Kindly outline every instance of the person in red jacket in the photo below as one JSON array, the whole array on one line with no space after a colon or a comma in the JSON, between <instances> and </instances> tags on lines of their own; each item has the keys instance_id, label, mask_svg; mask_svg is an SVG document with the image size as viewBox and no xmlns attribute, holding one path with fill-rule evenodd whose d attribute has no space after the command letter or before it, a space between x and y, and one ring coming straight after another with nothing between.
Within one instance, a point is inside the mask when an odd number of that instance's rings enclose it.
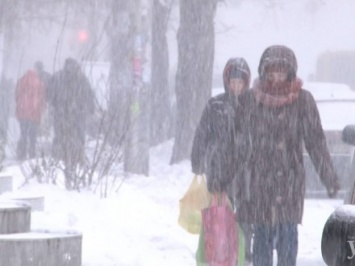
<instances>
[{"instance_id":1,"label":"person in red jacket","mask_svg":"<svg viewBox=\"0 0 355 266\"><path fill-rule=\"evenodd\" d=\"M38 129L41 121L41 117L45 109L45 87L38 74L36 71L31 69L26 72L18 81L16 87L15 95L16 101L16 116L19 122L21 133L17 148L17 158L21 160L28 158L35 158L37 135Z\"/></svg>"}]
</instances>

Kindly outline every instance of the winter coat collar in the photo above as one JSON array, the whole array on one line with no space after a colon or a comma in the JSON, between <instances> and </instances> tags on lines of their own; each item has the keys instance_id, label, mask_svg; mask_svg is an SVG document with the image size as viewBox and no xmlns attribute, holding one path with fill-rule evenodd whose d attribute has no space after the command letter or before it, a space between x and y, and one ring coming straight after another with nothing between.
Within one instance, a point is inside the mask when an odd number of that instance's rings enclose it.
<instances>
[{"instance_id":1,"label":"winter coat collar","mask_svg":"<svg viewBox=\"0 0 355 266\"><path fill-rule=\"evenodd\" d=\"M290 82L284 82L282 89L282 93L272 93L268 83L265 81L260 81L260 79L256 79L254 83L253 89L253 94L257 102L269 107L279 107L287 105L293 103L297 98L298 100L299 93L302 87L302 80L298 78Z\"/></svg>"}]
</instances>

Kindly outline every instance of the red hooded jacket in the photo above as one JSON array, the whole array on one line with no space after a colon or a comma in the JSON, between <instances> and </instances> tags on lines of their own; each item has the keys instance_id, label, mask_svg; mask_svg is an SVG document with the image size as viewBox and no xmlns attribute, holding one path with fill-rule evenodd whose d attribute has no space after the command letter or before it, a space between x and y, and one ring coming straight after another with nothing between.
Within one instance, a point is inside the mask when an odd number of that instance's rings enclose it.
<instances>
[{"instance_id":1,"label":"red hooded jacket","mask_svg":"<svg viewBox=\"0 0 355 266\"><path fill-rule=\"evenodd\" d=\"M45 108L45 87L38 75L34 70L28 70L24 75L18 82L16 88L16 117L20 120L28 120L39 123L41 119L41 116Z\"/></svg>"}]
</instances>

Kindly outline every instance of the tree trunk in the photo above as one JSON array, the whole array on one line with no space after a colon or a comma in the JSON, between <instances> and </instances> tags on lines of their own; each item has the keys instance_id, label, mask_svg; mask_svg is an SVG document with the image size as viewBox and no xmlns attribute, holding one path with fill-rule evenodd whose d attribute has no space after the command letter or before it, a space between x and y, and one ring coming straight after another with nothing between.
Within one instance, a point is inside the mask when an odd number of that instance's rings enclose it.
<instances>
[{"instance_id":1,"label":"tree trunk","mask_svg":"<svg viewBox=\"0 0 355 266\"><path fill-rule=\"evenodd\" d=\"M171 164L177 163L190 157L190 155L194 133L205 105L211 94L214 54L214 17L216 9L217 1L193 0L180 0L180 25L177 36L178 44L178 63L175 88L177 103L177 115L175 139L171 161Z\"/></svg>"},{"instance_id":2,"label":"tree trunk","mask_svg":"<svg viewBox=\"0 0 355 266\"><path fill-rule=\"evenodd\" d=\"M108 33L110 41L110 57L111 61L110 74L110 89L108 99L107 133L109 131L109 141L111 146L115 148L121 144L125 137L128 130L129 112L130 101L133 82L132 77L132 49L133 45L132 22L130 16L130 6L129 1L123 0L112 0L112 20Z\"/></svg>"},{"instance_id":3,"label":"tree trunk","mask_svg":"<svg viewBox=\"0 0 355 266\"><path fill-rule=\"evenodd\" d=\"M153 146L158 144L168 139L168 134L171 123L170 104L168 83L169 67L169 63L168 46L166 34L169 16L169 9L168 4L164 5L158 0L154 0L153 6L152 23L152 77L151 84L152 88L151 95L151 105L152 107L151 112L150 135L150 141Z\"/></svg>"},{"instance_id":4,"label":"tree trunk","mask_svg":"<svg viewBox=\"0 0 355 266\"><path fill-rule=\"evenodd\" d=\"M110 135L110 143L113 148L120 147L124 142L124 171L128 173L141 174L148 175L149 165L149 140L141 133L145 132L149 135L149 131L145 128L142 114L142 109L147 109L140 97L143 91L142 70L143 37L141 23L141 19L140 0L131 1L121 0L113 0L112 4L113 20L111 38L111 54L110 85L110 94L108 124Z\"/></svg>"},{"instance_id":5,"label":"tree trunk","mask_svg":"<svg viewBox=\"0 0 355 266\"><path fill-rule=\"evenodd\" d=\"M3 164L4 159L5 161L6 155L5 149L7 142L7 138L8 122L10 110L11 101L10 101L13 91L15 82L9 79L9 72L10 66L12 62L14 52L13 45L13 38L15 27L15 21L16 20L12 19L17 17L16 13L16 9L17 5L12 2L8 0L1 0L0 3L0 170L2 170Z\"/></svg>"}]
</instances>

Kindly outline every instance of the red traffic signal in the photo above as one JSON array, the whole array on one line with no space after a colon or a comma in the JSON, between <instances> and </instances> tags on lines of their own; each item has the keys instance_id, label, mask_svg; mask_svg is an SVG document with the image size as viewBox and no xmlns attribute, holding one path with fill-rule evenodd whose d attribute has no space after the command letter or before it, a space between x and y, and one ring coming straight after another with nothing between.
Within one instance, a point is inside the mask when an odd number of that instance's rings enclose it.
<instances>
[{"instance_id":1,"label":"red traffic signal","mask_svg":"<svg viewBox=\"0 0 355 266\"><path fill-rule=\"evenodd\" d=\"M83 29L81 30L79 30L77 36L79 41L82 42L86 42L89 38L89 34L87 30Z\"/></svg>"}]
</instances>

